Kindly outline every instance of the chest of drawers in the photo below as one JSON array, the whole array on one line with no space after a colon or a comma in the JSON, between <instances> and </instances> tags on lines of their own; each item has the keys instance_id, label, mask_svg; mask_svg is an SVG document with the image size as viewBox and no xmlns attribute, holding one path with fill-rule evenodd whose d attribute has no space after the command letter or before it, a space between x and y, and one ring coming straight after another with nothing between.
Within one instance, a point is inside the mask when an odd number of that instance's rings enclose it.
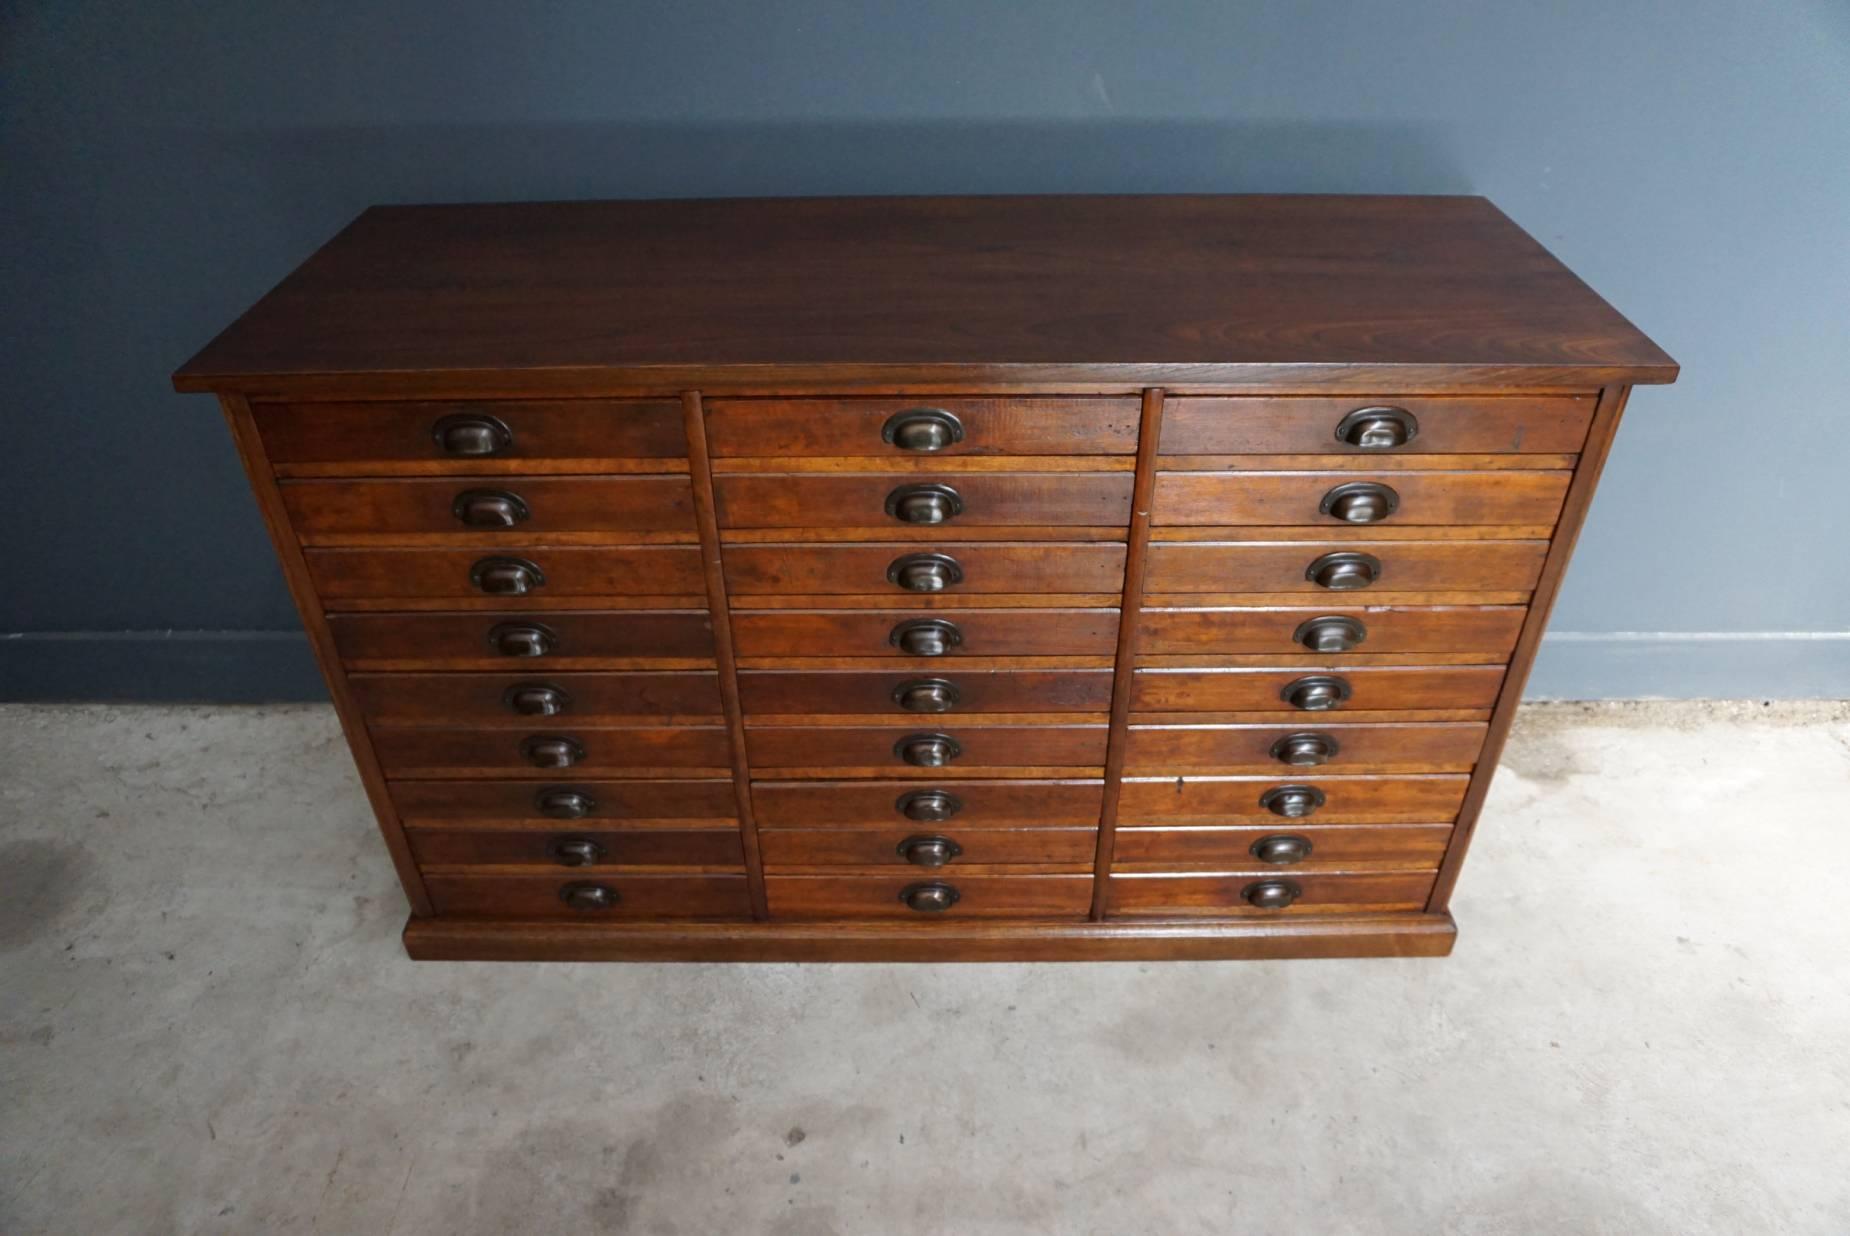
<instances>
[{"instance_id":1,"label":"chest of drawers","mask_svg":"<svg viewBox=\"0 0 1850 1236\"><path fill-rule=\"evenodd\" d=\"M219 395L412 909L404 940L413 957L508 959L1051 959L1444 954L1455 938L1448 903L1550 607L1631 385L1674 380L1676 364L1482 198L1104 197L641 202L381 208L366 212L176 374L176 389Z\"/></svg>"}]
</instances>

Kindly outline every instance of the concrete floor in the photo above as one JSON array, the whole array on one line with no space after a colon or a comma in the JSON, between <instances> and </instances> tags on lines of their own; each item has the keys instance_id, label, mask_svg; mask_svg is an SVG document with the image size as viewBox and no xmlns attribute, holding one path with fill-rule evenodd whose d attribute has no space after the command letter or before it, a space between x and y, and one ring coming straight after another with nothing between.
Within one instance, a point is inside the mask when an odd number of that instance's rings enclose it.
<instances>
[{"instance_id":1,"label":"concrete floor","mask_svg":"<svg viewBox=\"0 0 1850 1236\"><path fill-rule=\"evenodd\" d=\"M1850 1215L1850 706L1573 705L1530 708L1519 725L1455 906L1463 934L1451 960L1050 966L515 966L410 964L398 949L403 904L328 709L9 708L0 721L0 1233L660 1233L1393 1233L1846 1233Z\"/></svg>"}]
</instances>

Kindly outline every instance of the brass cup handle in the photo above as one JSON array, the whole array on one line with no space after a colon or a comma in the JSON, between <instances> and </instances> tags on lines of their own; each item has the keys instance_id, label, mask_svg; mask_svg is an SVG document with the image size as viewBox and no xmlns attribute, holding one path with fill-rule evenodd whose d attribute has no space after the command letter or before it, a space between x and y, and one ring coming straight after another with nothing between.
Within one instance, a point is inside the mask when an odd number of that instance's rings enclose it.
<instances>
[{"instance_id":1,"label":"brass cup handle","mask_svg":"<svg viewBox=\"0 0 1850 1236\"><path fill-rule=\"evenodd\" d=\"M1273 758L1283 763L1296 767L1312 767L1324 764L1338 753L1340 748L1336 739L1329 734L1314 732L1301 732L1283 736L1272 745L1270 753Z\"/></svg>"},{"instance_id":2,"label":"brass cup handle","mask_svg":"<svg viewBox=\"0 0 1850 1236\"><path fill-rule=\"evenodd\" d=\"M962 566L951 556L940 553L917 553L905 555L894 560L887 569L886 575L890 583L908 591L922 593L941 592L964 581Z\"/></svg>"},{"instance_id":3,"label":"brass cup handle","mask_svg":"<svg viewBox=\"0 0 1850 1236\"><path fill-rule=\"evenodd\" d=\"M917 767L936 768L947 766L963 754L960 744L948 734L910 734L896 741L893 748L895 756L907 764Z\"/></svg>"},{"instance_id":4,"label":"brass cup handle","mask_svg":"<svg viewBox=\"0 0 1850 1236\"><path fill-rule=\"evenodd\" d=\"M558 643L556 633L546 626L535 623L498 623L488 633L488 644L503 656L529 658L546 656L556 648Z\"/></svg>"},{"instance_id":5,"label":"brass cup handle","mask_svg":"<svg viewBox=\"0 0 1850 1236\"><path fill-rule=\"evenodd\" d=\"M1354 447L1367 450L1392 449L1406 444L1417 436L1419 429L1417 419L1406 409L1393 406L1372 406L1352 410L1338 422L1335 432L1337 440Z\"/></svg>"},{"instance_id":6,"label":"brass cup handle","mask_svg":"<svg viewBox=\"0 0 1850 1236\"><path fill-rule=\"evenodd\" d=\"M519 683L508 688L503 695L503 701L513 712L526 716L554 716L563 714L568 710L571 702L569 694L561 689L546 683Z\"/></svg>"},{"instance_id":7,"label":"brass cup handle","mask_svg":"<svg viewBox=\"0 0 1850 1236\"><path fill-rule=\"evenodd\" d=\"M1297 819L1309 817L1326 803L1324 792L1314 786L1300 785L1275 786L1264 792L1259 799L1259 806L1273 814L1284 818Z\"/></svg>"},{"instance_id":8,"label":"brass cup handle","mask_svg":"<svg viewBox=\"0 0 1850 1236\"><path fill-rule=\"evenodd\" d=\"M1320 513L1348 523L1365 524L1379 522L1393 515L1398 508L1399 496L1390 486L1376 482L1356 482L1336 486L1325 494L1319 505Z\"/></svg>"},{"instance_id":9,"label":"brass cup handle","mask_svg":"<svg viewBox=\"0 0 1850 1236\"><path fill-rule=\"evenodd\" d=\"M512 444L512 433L504 422L494 416L474 413L460 413L442 416L432 426L432 437L446 454L457 457L479 457L497 455Z\"/></svg>"},{"instance_id":10,"label":"brass cup handle","mask_svg":"<svg viewBox=\"0 0 1850 1236\"><path fill-rule=\"evenodd\" d=\"M526 559L507 557L488 557L475 562L470 573L470 583L482 592L491 595L519 596L527 594L545 585L545 575L537 565Z\"/></svg>"},{"instance_id":11,"label":"brass cup handle","mask_svg":"<svg viewBox=\"0 0 1850 1236\"><path fill-rule=\"evenodd\" d=\"M896 412L882 426L882 440L903 450L918 452L936 452L963 441L964 429L959 419L947 410L931 407L915 407Z\"/></svg>"},{"instance_id":12,"label":"brass cup handle","mask_svg":"<svg viewBox=\"0 0 1850 1236\"><path fill-rule=\"evenodd\" d=\"M583 837L562 837L553 841L548 848L549 854L560 864L569 867L580 867L594 865L603 859L605 848L594 839Z\"/></svg>"},{"instance_id":13,"label":"brass cup handle","mask_svg":"<svg viewBox=\"0 0 1850 1236\"><path fill-rule=\"evenodd\" d=\"M891 491L885 501L885 510L888 515L902 522L919 525L933 525L947 522L964 511L964 503L960 494L951 486L940 483L902 485Z\"/></svg>"},{"instance_id":14,"label":"brass cup handle","mask_svg":"<svg viewBox=\"0 0 1850 1236\"><path fill-rule=\"evenodd\" d=\"M458 494L452 504L452 514L461 522L469 527L496 529L512 528L528 519L531 513L527 503L518 495L504 490L471 489Z\"/></svg>"},{"instance_id":15,"label":"brass cup handle","mask_svg":"<svg viewBox=\"0 0 1850 1236\"><path fill-rule=\"evenodd\" d=\"M923 790L904 793L896 800L895 809L908 819L918 822L941 823L950 819L963 809L962 801L951 793L940 790Z\"/></svg>"},{"instance_id":16,"label":"brass cup handle","mask_svg":"<svg viewBox=\"0 0 1850 1236\"><path fill-rule=\"evenodd\" d=\"M555 819L579 819L590 815L597 807L596 799L580 790L554 788L540 790L535 798L536 807L543 816Z\"/></svg>"},{"instance_id":17,"label":"brass cup handle","mask_svg":"<svg viewBox=\"0 0 1850 1236\"><path fill-rule=\"evenodd\" d=\"M1355 618L1343 615L1331 615L1306 620L1295 629L1292 637L1295 642L1313 651L1321 653L1337 653L1349 651L1359 646L1365 641L1367 633L1365 625Z\"/></svg>"},{"instance_id":18,"label":"brass cup handle","mask_svg":"<svg viewBox=\"0 0 1850 1236\"><path fill-rule=\"evenodd\" d=\"M963 854L961 847L952 839L938 835L916 835L908 837L897 845L897 853L907 862L918 867L937 868L944 866Z\"/></svg>"},{"instance_id":19,"label":"brass cup handle","mask_svg":"<svg viewBox=\"0 0 1850 1236\"><path fill-rule=\"evenodd\" d=\"M953 710L961 701L961 692L954 682L940 678L907 680L895 687L892 693L893 700L903 710L915 713L945 713Z\"/></svg>"},{"instance_id":20,"label":"brass cup handle","mask_svg":"<svg viewBox=\"0 0 1850 1236\"><path fill-rule=\"evenodd\" d=\"M585 760L586 753L581 743L570 737L555 735L534 735L523 740L520 745L521 755L533 767L555 769L571 767Z\"/></svg>"},{"instance_id":21,"label":"brass cup handle","mask_svg":"<svg viewBox=\"0 0 1850 1236\"><path fill-rule=\"evenodd\" d=\"M1348 551L1325 554L1315 559L1306 567L1305 578L1323 588L1331 590L1354 590L1370 587L1381 579L1382 567L1380 561L1372 555Z\"/></svg>"},{"instance_id":22,"label":"brass cup handle","mask_svg":"<svg viewBox=\"0 0 1850 1236\"><path fill-rule=\"evenodd\" d=\"M948 910L960 900L961 895L955 887L947 883L932 882L909 885L900 892L898 899L912 910L923 913L938 913Z\"/></svg>"},{"instance_id":23,"label":"brass cup handle","mask_svg":"<svg viewBox=\"0 0 1850 1236\"><path fill-rule=\"evenodd\" d=\"M892 629L889 638L890 643L908 655L928 657L944 656L962 644L963 638L960 630L953 622L940 619L915 619L901 622Z\"/></svg>"},{"instance_id":24,"label":"brass cup handle","mask_svg":"<svg viewBox=\"0 0 1850 1236\"><path fill-rule=\"evenodd\" d=\"M1240 895L1250 904L1259 909L1274 910L1284 909L1294 903L1303 894L1300 886L1290 880L1266 880L1247 885Z\"/></svg>"},{"instance_id":25,"label":"brass cup handle","mask_svg":"<svg viewBox=\"0 0 1850 1236\"><path fill-rule=\"evenodd\" d=\"M619 899L615 889L601 883L575 882L560 887L560 899L575 910L590 911L607 909L615 906Z\"/></svg>"},{"instance_id":26,"label":"brass cup handle","mask_svg":"<svg viewBox=\"0 0 1850 1236\"><path fill-rule=\"evenodd\" d=\"M1313 675L1299 678L1286 685L1281 692L1281 698L1296 708L1306 711L1327 711L1337 707L1351 697L1351 687L1344 678L1325 675Z\"/></svg>"},{"instance_id":27,"label":"brass cup handle","mask_svg":"<svg viewBox=\"0 0 1850 1236\"><path fill-rule=\"evenodd\" d=\"M1257 839L1250 848L1251 855L1263 862L1273 865L1288 865L1303 861L1313 853L1313 844L1308 838L1293 834L1271 834Z\"/></svg>"}]
</instances>

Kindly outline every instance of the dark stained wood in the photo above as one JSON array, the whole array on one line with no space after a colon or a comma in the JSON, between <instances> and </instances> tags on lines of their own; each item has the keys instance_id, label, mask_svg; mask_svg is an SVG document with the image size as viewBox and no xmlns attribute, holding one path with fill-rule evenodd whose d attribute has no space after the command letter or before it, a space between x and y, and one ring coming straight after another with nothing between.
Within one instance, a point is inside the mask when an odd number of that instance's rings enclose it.
<instances>
[{"instance_id":1,"label":"dark stained wood","mask_svg":"<svg viewBox=\"0 0 1850 1236\"><path fill-rule=\"evenodd\" d=\"M1017 725L977 724L938 716L876 727L759 725L747 722L747 753L755 770L803 767L890 769L888 775L932 777L935 771L911 767L894 752L895 744L913 735L947 735L962 749L951 766L959 770L981 767L1097 767L1105 762L1106 725Z\"/></svg>"},{"instance_id":2,"label":"dark stained wood","mask_svg":"<svg viewBox=\"0 0 1850 1236\"><path fill-rule=\"evenodd\" d=\"M953 665L963 657L1110 654L1116 643L1119 613L1114 607L1085 609L891 610L851 611L734 611L732 618L739 656L856 656L901 658L933 664ZM933 658L913 658L891 642L890 635L897 624L917 617L950 620L962 634L962 643L946 655Z\"/></svg>"},{"instance_id":3,"label":"dark stained wood","mask_svg":"<svg viewBox=\"0 0 1850 1236\"><path fill-rule=\"evenodd\" d=\"M1608 381L1672 381L1676 364L1486 200L1474 197L1096 196L580 202L373 207L174 375L177 390L287 390L333 380L385 389L431 374L466 371L475 387L651 384L656 389L941 382L1116 381L1131 387L1262 380L1311 387L1345 373L1385 392L1471 384L1590 387Z\"/></svg>"},{"instance_id":4,"label":"dark stained wood","mask_svg":"<svg viewBox=\"0 0 1850 1236\"><path fill-rule=\"evenodd\" d=\"M283 476L305 464L338 464L357 476L369 465L401 466L415 463L433 471L468 473L484 462L538 472L595 470L585 465L608 457L662 459L686 455L679 405L675 400L453 400L386 403L355 401L255 405L252 411L269 456ZM471 414L492 416L508 428L512 441L491 456L462 458L446 454L433 432L433 425L446 416Z\"/></svg>"},{"instance_id":5,"label":"dark stained wood","mask_svg":"<svg viewBox=\"0 0 1850 1236\"><path fill-rule=\"evenodd\" d=\"M918 780L856 781L759 781L752 785L754 808L762 827L842 828L915 826L896 806L903 795L929 788L943 788L953 793L962 805L951 820L927 827L1032 827L1097 826L1104 783L1095 779L1066 779L965 780L939 787ZM1462 795L1464 778L1458 778L1458 793Z\"/></svg>"},{"instance_id":6,"label":"dark stained wood","mask_svg":"<svg viewBox=\"0 0 1850 1236\"><path fill-rule=\"evenodd\" d=\"M1403 863L1431 869L1444 854L1453 826L1446 824L1368 825L1335 825L1279 820L1276 827L1205 825L1122 828L1117 835L1116 870L1134 866L1180 868L1211 866L1224 869L1254 865L1253 846L1264 838L1298 837L1311 843L1310 860L1320 862L1369 863ZM1296 864L1270 867L1288 878Z\"/></svg>"},{"instance_id":7,"label":"dark stained wood","mask_svg":"<svg viewBox=\"0 0 1850 1236\"><path fill-rule=\"evenodd\" d=\"M1470 779L1461 773L1411 776L1306 776L1130 775L1124 781L1120 811L1123 828L1138 823L1181 822L1221 823L1248 822L1288 828L1299 823L1450 823L1457 813ZM1267 790L1294 785L1312 786L1324 793L1326 802L1305 820L1289 820L1271 813L1260 803Z\"/></svg>"},{"instance_id":8,"label":"dark stained wood","mask_svg":"<svg viewBox=\"0 0 1850 1236\"><path fill-rule=\"evenodd\" d=\"M1341 519L1319 512L1324 496L1339 485L1376 481L1388 485L1400 498L1396 513L1379 522L1399 526L1436 525L1549 525L1555 520L1572 474L1566 471L1426 472L1399 471L1374 475L1359 470L1276 473L1241 471L1237 472L1169 472L1157 474L1153 521L1160 525L1320 525L1334 529L1348 527Z\"/></svg>"},{"instance_id":9,"label":"dark stained wood","mask_svg":"<svg viewBox=\"0 0 1850 1236\"><path fill-rule=\"evenodd\" d=\"M736 822L737 803L731 779L603 780L569 775L576 770L563 770L553 778L545 781L397 780L388 783L391 800L409 827L488 822L547 830L582 828L608 829L615 825L642 827L666 820L681 828L692 822ZM539 808L540 797L551 790L573 790L589 799L592 807L581 821L561 821L549 818Z\"/></svg>"},{"instance_id":10,"label":"dark stained wood","mask_svg":"<svg viewBox=\"0 0 1850 1236\"><path fill-rule=\"evenodd\" d=\"M914 825L864 829L810 829L766 830L761 836L765 863L775 872L776 868L864 866L896 868L918 872L921 879L929 877L934 870L954 874L958 868L977 865L1038 864L1082 865L1089 869L1094 858L1096 829L1090 827L1014 829L962 828L953 825ZM922 837L942 837L953 841L962 852L942 869L923 869L910 866L900 850L904 841Z\"/></svg>"},{"instance_id":11,"label":"dark stained wood","mask_svg":"<svg viewBox=\"0 0 1850 1236\"><path fill-rule=\"evenodd\" d=\"M562 821L553 830L413 829L409 833L414 853L426 870L438 867L522 866L546 869L562 875L567 872L596 872L601 868L643 866L735 867L743 871L744 856L738 829L733 826L696 830L634 829L620 831L576 828ZM601 851L595 862L571 868L562 863L555 847L563 841L589 841Z\"/></svg>"},{"instance_id":12,"label":"dark stained wood","mask_svg":"<svg viewBox=\"0 0 1850 1236\"><path fill-rule=\"evenodd\" d=\"M931 457L1014 455L1083 456L1097 454L1133 454L1137 448L1138 402L1130 398L1041 398L937 397L928 399L885 398L833 399L754 399L714 401L707 414L710 441L714 457L822 456L900 458L909 453L884 440L882 428L893 414L922 406L945 410L956 417L964 430L963 439L932 453Z\"/></svg>"},{"instance_id":13,"label":"dark stained wood","mask_svg":"<svg viewBox=\"0 0 1850 1236\"><path fill-rule=\"evenodd\" d=\"M466 536L485 544L530 545L551 532L601 532L690 531L693 526L690 480L683 476L537 477L523 475L375 480L309 480L284 482L281 489L294 527L305 541L326 544L345 535L391 533L443 533ZM488 529L464 525L453 510L457 497L473 489L510 493L525 502L530 516L510 529Z\"/></svg>"},{"instance_id":14,"label":"dark stained wood","mask_svg":"<svg viewBox=\"0 0 1850 1236\"><path fill-rule=\"evenodd\" d=\"M714 478L720 526L729 529L793 529L821 525L900 528L906 526L885 511L887 497L900 486L941 483L953 488L964 504L962 512L934 527L940 537L950 540L964 527L1121 526L1128 520L1132 480L1129 474L1108 472L1010 473L945 471L924 476L917 473L781 474L725 474Z\"/></svg>"},{"instance_id":15,"label":"dark stained wood","mask_svg":"<svg viewBox=\"0 0 1850 1236\"><path fill-rule=\"evenodd\" d=\"M425 876L437 913L465 918L506 919L632 920L745 919L751 915L746 879L741 875L622 875L588 871L530 876L434 874ZM616 891L617 902L608 909L578 910L562 901L561 890L574 883L602 884Z\"/></svg>"},{"instance_id":16,"label":"dark stained wood","mask_svg":"<svg viewBox=\"0 0 1850 1236\"><path fill-rule=\"evenodd\" d=\"M1197 771L1235 771L1327 773L1470 771L1484 740L1485 725L1472 723L1346 724L1319 719L1290 724L1250 725L1131 725L1126 767L1139 773ZM1334 739L1339 749L1325 763L1313 768L1292 771L1271 753L1274 744L1288 735L1311 732Z\"/></svg>"},{"instance_id":17,"label":"dark stained wood","mask_svg":"<svg viewBox=\"0 0 1850 1236\"><path fill-rule=\"evenodd\" d=\"M723 716L717 678L713 670L615 673L506 673L352 674L348 683L363 714L371 726L500 726L529 729L544 724L608 724L672 718L717 721ZM565 711L551 718L522 715L509 704L509 693L514 687L551 686L564 698Z\"/></svg>"},{"instance_id":18,"label":"dark stained wood","mask_svg":"<svg viewBox=\"0 0 1850 1236\"><path fill-rule=\"evenodd\" d=\"M728 594L739 599L766 594L890 594L898 599L916 596L889 579L888 566L908 554L937 553L954 558L963 579L940 594L947 603L964 594L1119 593L1122 587L1125 549L1118 544L962 543L951 541L821 545L775 544L729 546L724 554Z\"/></svg>"},{"instance_id":19,"label":"dark stained wood","mask_svg":"<svg viewBox=\"0 0 1850 1236\"><path fill-rule=\"evenodd\" d=\"M542 614L514 611L453 613L339 614L328 619L337 648L348 662L400 661L442 666L444 662L496 658L498 670L532 669L539 674L558 661L612 658L711 658L714 650L712 628L707 612L691 611L550 611ZM557 636L554 651L535 657L501 656L490 642L490 632L500 624L543 627Z\"/></svg>"},{"instance_id":20,"label":"dark stained wood","mask_svg":"<svg viewBox=\"0 0 1850 1236\"><path fill-rule=\"evenodd\" d=\"M1303 719L1307 725L1359 711L1488 708L1495 702L1505 672L1502 665L1443 667L1344 667L1312 662L1300 667L1272 668L1138 669L1135 673L1132 708L1137 712L1168 712L1266 710L1283 712ZM1281 694L1299 679L1313 676L1338 676L1351 688L1351 696L1334 710L1304 713L1288 704Z\"/></svg>"},{"instance_id":21,"label":"dark stained wood","mask_svg":"<svg viewBox=\"0 0 1850 1236\"><path fill-rule=\"evenodd\" d=\"M1302 593L1324 597L1337 595L1309 578L1309 567L1323 555L1346 552L1369 554L1380 563L1377 582L1364 589L1342 591L1339 598L1355 602L1383 592L1526 592L1533 589L1548 549L1548 541L1371 541L1332 538L1326 541L1160 543L1152 546L1145 586L1149 593Z\"/></svg>"},{"instance_id":22,"label":"dark stained wood","mask_svg":"<svg viewBox=\"0 0 1850 1236\"><path fill-rule=\"evenodd\" d=\"M1210 874L1188 873L1112 874L1108 882L1108 916L1194 916L1280 917L1345 912L1384 913L1417 911L1425 902L1433 881L1432 871L1355 874L1289 874L1261 865L1249 870ZM1300 899L1285 909L1259 909L1247 903L1242 892L1255 883L1285 879L1303 890Z\"/></svg>"},{"instance_id":23,"label":"dark stained wood","mask_svg":"<svg viewBox=\"0 0 1850 1236\"><path fill-rule=\"evenodd\" d=\"M390 776L571 778L672 771L685 775L717 775L727 767L730 758L725 729L720 725L644 726L601 729L541 718L528 730L411 728L374 730L373 739L382 766ZM584 758L567 769L535 766L523 752L523 742L531 736L566 736L582 745Z\"/></svg>"},{"instance_id":24,"label":"dark stained wood","mask_svg":"<svg viewBox=\"0 0 1850 1236\"><path fill-rule=\"evenodd\" d=\"M972 876L940 871L857 876L768 875L767 890L772 921L885 918L938 922L987 917L1022 918L1081 918L1087 913L1094 881L1091 875ZM961 897L949 910L931 913L915 911L900 900L901 892L913 884L951 884Z\"/></svg>"},{"instance_id":25,"label":"dark stained wood","mask_svg":"<svg viewBox=\"0 0 1850 1236\"><path fill-rule=\"evenodd\" d=\"M935 723L979 713L1106 713L1114 677L1110 670L977 670L954 666L922 672L752 670L740 673L740 694L747 715L888 714ZM894 692L905 684L936 678L951 683L958 693L958 705L946 714L918 714L906 712L895 702Z\"/></svg>"},{"instance_id":26,"label":"dark stained wood","mask_svg":"<svg viewBox=\"0 0 1850 1236\"><path fill-rule=\"evenodd\" d=\"M1141 651L1148 654L1219 653L1304 654L1308 650L1292 636L1305 621L1329 614L1360 619L1366 630L1365 640L1354 652L1370 654L1409 652L1462 652L1487 654L1501 659L1514 645L1526 611L1521 606L1371 607L1349 603L1306 608L1147 608L1143 611ZM1332 664L1341 664L1345 654L1324 654Z\"/></svg>"},{"instance_id":27,"label":"dark stained wood","mask_svg":"<svg viewBox=\"0 0 1850 1236\"><path fill-rule=\"evenodd\" d=\"M355 598L488 598L471 576L476 564L490 558L515 557L538 568L545 582L525 597L496 596L493 602L517 609L530 600L564 597L599 597L612 594L705 596L699 548L679 545L632 546L619 548L552 547L491 543L469 548L310 549L304 555L321 596L339 610L339 601Z\"/></svg>"},{"instance_id":28,"label":"dark stained wood","mask_svg":"<svg viewBox=\"0 0 1850 1236\"><path fill-rule=\"evenodd\" d=\"M1333 397L1331 396L1177 397L1166 410L1162 454L1274 455L1303 453L1375 458L1385 455L1499 453L1576 453L1582 448L1594 403L1587 396L1531 395L1454 397L1393 395ZM1359 449L1336 438L1336 427L1350 411L1383 405L1401 408L1416 417L1418 429L1412 441L1391 449Z\"/></svg>"}]
</instances>

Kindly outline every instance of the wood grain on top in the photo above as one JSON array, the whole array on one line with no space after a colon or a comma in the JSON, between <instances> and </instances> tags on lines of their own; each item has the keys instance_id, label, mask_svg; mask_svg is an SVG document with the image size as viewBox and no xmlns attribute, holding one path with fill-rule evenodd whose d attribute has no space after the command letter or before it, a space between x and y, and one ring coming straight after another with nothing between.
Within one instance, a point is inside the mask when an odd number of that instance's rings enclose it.
<instances>
[{"instance_id":1,"label":"wood grain on top","mask_svg":"<svg viewBox=\"0 0 1850 1236\"><path fill-rule=\"evenodd\" d=\"M1030 384L1310 389L1578 386L1674 380L1676 363L1487 201L1472 197L1206 196L755 199L372 207L176 373L176 389L256 393L474 389L578 391Z\"/></svg>"}]
</instances>

